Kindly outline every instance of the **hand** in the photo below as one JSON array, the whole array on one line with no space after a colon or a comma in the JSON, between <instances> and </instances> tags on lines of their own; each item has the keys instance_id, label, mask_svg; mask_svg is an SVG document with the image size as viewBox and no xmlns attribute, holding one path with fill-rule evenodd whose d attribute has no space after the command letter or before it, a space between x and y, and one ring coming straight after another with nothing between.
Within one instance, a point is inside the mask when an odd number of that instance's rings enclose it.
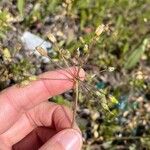
<instances>
[{"instance_id":1,"label":"hand","mask_svg":"<svg viewBox=\"0 0 150 150\"><path fill-rule=\"evenodd\" d=\"M47 99L53 96L57 95L66 91L73 87L73 82L70 80L68 80L68 75L70 79L72 76L68 73L71 69L72 74L76 73L75 68L69 68L67 72L63 70L47 72L39 76L41 80L33 81L28 85L23 87L19 87L16 85L11 87L4 90L0 93L0 150L38 150L36 149L45 150L80 150L82 145L82 139L80 131L76 124L74 128L71 128L72 112L67 108L47 101ZM84 72L82 69L79 74L84 78ZM63 80L51 80L49 78L61 79Z\"/></svg>"}]
</instances>

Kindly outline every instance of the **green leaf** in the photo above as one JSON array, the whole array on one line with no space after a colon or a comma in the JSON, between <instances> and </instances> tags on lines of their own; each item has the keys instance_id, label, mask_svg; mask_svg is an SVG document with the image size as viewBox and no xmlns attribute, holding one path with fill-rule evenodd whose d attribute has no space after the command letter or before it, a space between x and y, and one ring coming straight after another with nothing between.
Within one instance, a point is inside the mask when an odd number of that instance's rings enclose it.
<instances>
[{"instance_id":1,"label":"green leaf","mask_svg":"<svg viewBox=\"0 0 150 150\"><path fill-rule=\"evenodd\" d=\"M22 18L24 14L24 12L25 0L17 0L17 7L21 16Z\"/></svg>"},{"instance_id":2,"label":"green leaf","mask_svg":"<svg viewBox=\"0 0 150 150\"><path fill-rule=\"evenodd\" d=\"M71 105L71 103L65 99L64 100L63 96L60 95L58 96L53 97L54 102L60 105L64 105L70 107Z\"/></svg>"},{"instance_id":3,"label":"green leaf","mask_svg":"<svg viewBox=\"0 0 150 150\"><path fill-rule=\"evenodd\" d=\"M140 47L139 47L132 52L125 63L124 67L127 69L130 69L134 67L139 61L146 48L146 44L147 45L149 40L148 39L144 39Z\"/></svg>"},{"instance_id":4,"label":"green leaf","mask_svg":"<svg viewBox=\"0 0 150 150\"><path fill-rule=\"evenodd\" d=\"M11 56L10 51L6 48L1 52L3 52L3 56L4 60L11 61Z\"/></svg>"}]
</instances>

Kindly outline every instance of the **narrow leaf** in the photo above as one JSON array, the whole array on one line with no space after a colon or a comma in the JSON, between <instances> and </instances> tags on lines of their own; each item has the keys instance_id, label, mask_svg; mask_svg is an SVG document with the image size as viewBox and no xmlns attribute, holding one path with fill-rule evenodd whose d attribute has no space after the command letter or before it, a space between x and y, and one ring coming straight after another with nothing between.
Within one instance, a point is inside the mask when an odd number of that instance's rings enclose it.
<instances>
[{"instance_id":1,"label":"narrow leaf","mask_svg":"<svg viewBox=\"0 0 150 150\"><path fill-rule=\"evenodd\" d=\"M25 0L17 0L17 7L21 16L22 18L24 14L24 12Z\"/></svg>"},{"instance_id":2,"label":"narrow leaf","mask_svg":"<svg viewBox=\"0 0 150 150\"><path fill-rule=\"evenodd\" d=\"M146 44L147 45L149 40L148 39L144 39L141 46L134 50L130 55L125 63L125 65L124 65L126 69L130 69L134 67L139 61L144 52L146 48Z\"/></svg>"}]
</instances>

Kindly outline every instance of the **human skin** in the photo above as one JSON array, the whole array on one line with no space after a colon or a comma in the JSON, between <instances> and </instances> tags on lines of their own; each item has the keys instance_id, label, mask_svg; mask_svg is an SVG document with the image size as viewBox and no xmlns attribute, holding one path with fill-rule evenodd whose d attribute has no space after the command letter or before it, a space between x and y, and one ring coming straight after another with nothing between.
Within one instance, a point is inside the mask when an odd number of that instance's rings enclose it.
<instances>
[{"instance_id":1,"label":"human skin","mask_svg":"<svg viewBox=\"0 0 150 150\"><path fill-rule=\"evenodd\" d=\"M32 81L29 85L21 87L15 85L2 91L0 94L0 150L38 150L36 149L45 150L80 150L82 146L82 139L81 132L76 124L72 129L71 125L72 117L72 112L68 107L58 105L54 103L46 101L50 98L54 96L62 93L72 88L73 88L73 81L69 79L75 78L71 75L73 74L77 77L77 72L75 66L67 69L47 72L40 75L39 77L40 79L36 81ZM83 70L80 70L79 75L82 80L85 75ZM53 79L62 79L60 80L51 80ZM71 74L69 73L71 70Z\"/></svg>"}]
</instances>

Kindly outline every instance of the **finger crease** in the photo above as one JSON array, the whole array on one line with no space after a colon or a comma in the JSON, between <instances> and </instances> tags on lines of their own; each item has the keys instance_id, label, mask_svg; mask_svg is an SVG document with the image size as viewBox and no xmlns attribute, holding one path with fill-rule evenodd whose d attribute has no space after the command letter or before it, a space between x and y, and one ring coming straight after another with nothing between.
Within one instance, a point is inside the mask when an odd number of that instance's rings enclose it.
<instances>
[{"instance_id":1,"label":"finger crease","mask_svg":"<svg viewBox=\"0 0 150 150\"><path fill-rule=\"evenodd\" d=\"M41 80L42 83L49 96L51 97L52 94L51 93L44 80Z\"/></svg>"},{"instance_id":2,"label":"finger crease","mask_svg":"<svg viewBox=\"0 0 150 150\"><path fill-rule=\"evenodd\" d=\"M10 107L11 105L13 109L14 109L18 114L21 110L19 106L11 96L10 98L7 92L6 91L5 95L7 99L10 104ZM24 111L23 110L23 112L24 112Z\"/></svg>"},{"instance_id":3,"label":"finger crease","mask_svg":"<svg viewBox=\"0 0 150 150\"><path fill-rule=\"evenodd\" d=\"M25 115L27 118L31 126L35 128L36 126L37 128L37 124L30 114L27 112L26 111Z\"/></svg>"},{"instance_id":4,"label":"finger crease","mask_svg":"<svg viewBox=\"0 0 150 150\"><path fill-rule=\"evenodd\" d=\"M60 105L58 105L53 112L52 115L53 117L55 114L55 112L56 114L59 109L62 109ZM54 120L55 119L52 119L52 127L53 125L56 130L56 126Z\"/></svg>"}]
</instances>

